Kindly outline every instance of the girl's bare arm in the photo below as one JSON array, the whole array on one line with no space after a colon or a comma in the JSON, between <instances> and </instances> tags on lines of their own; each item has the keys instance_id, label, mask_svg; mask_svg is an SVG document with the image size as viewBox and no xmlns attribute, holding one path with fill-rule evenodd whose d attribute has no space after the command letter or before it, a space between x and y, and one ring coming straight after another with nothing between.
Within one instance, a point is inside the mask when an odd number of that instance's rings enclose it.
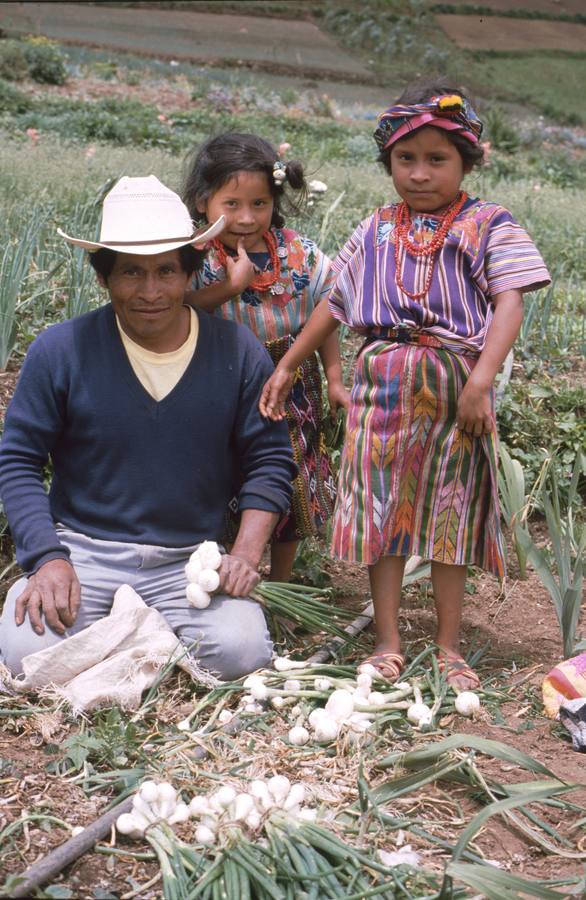
<instances>
[{"instance_id":1,"label":"girl's bare arm","mask_svg":"<svg viewBox=\"0 0 586 900\"><path fill-rule=\"evenodd\" d=\"M495 309L492 321L488 331L485 346L463 390L458 403L457 424L460 429L476 437L494 430L495 424L492 413L491 398L491 388L502 364L517 338L523 319L523 306L522 291L515 289L500 293L493 298Z\"/></svg>"},{"instance_id":2,"label":"girl's bare arm","mask_svg":"<svg viewBox=\"0 0 586 900\"><path fill-rule=\"evenodd\" d=\"M336 332L331 332L318 350L327 380L328 398L331 416L335 417L340 406L347 409L350 401L350 396L343 383L342 374L342 366L338 336Z\"/></svg>"}]
</instances>

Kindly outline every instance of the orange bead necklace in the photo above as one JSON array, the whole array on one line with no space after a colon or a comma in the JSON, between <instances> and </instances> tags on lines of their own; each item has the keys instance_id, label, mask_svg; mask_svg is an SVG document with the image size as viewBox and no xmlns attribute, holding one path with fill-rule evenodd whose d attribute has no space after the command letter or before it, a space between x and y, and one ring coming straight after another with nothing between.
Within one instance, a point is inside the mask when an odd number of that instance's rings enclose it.
<instances>
[{"instance_id":1,"label":"orange bead necklace","mask_svg":"<svg viewBox=\"0 0 586 900\"><path fill-rule=\"evenodd\" d=\"M441 248L452 224L468 198L467 192L460 192L442 215L439 226L435 231L431 240L425 244L414 242L409 236L412 224L411 214L408 205L403 201L398 205L396 213L394 254L395 262L395 279L398 289L412 299L417 300L426 296L431 285L436 260L435 255ZM401 264L401 250L402 246L409 255L418 258L432 257L428 264L424 286L420 292L412 292L405 288L400 274Z\"/></svg>"},{"instance_id":2,"label":"orange bead necklace","mask_svg":"<svg viewBox=\"0 0 586 900\"><path fill-rule=\"evenodd\" d=\"M249 284L248 288L256 291L265 292L273 287L272 293L283 293L284 287L279 291L274 288L282 287L280 283L281 269L281 262L277 250L277 242L273 234L269 230L263 234L263 239L266 244L269 256L269 266L263 271L258 273ZM216 253L219 264L226 270L227 253L224 245L219 239L214 239L211 243Z\"/></svg>"}]
</instances>

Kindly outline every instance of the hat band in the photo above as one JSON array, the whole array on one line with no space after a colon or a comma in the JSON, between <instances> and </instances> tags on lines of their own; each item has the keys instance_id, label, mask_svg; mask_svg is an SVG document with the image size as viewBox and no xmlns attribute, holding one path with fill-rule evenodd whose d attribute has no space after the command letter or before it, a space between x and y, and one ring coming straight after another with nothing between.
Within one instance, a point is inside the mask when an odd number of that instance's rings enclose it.
<instances>
[{"instance_id":1,"label":"hat band","mask_svg":"<svg viewBox=\"0 0 586 900\"><path fill-rule=\"evenodd\" d=\"M112 246L118 246L122 247L127 246L147 246L173 243L181 241L188 242L197 239L197 233L190 235L170 238L142 240L118 241L110 240L106 238L100 238L100 243Z\"/></svg>"}]
</instances>

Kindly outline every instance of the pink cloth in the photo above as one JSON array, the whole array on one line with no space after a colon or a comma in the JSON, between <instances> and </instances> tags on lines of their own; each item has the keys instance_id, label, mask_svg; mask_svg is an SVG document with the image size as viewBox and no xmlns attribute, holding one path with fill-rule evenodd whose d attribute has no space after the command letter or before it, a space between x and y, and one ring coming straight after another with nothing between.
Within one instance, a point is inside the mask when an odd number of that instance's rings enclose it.
<instances>
[{"instance_id":1,"label":"pink cloth","mask_svg":"<svg viewBox=\"0 0 586 900\"><path fill-rule=\"evenodd\" d=\"M543 681L542 688L543 697L546 714L553 718L558 716L560 706L565 699L571 700L575 699L586 698L586 652L577 656L561 662L550 671Z\"/></svg>"},{"instance_id":2,"label":"pink cloth","mask_svg":"<svg viewBox=\"0 0 586 900\"><path fill-rule=\"evenodd\" d=\"M430 112L409 118L389 139L384 146L385 150L406 135L424 126L432 126L447 130L460 132L463 136L473 143L478 143L478 136L471 131L463 128L459 122L443 117L439 117Z\"/></svg>"}]
</instances>

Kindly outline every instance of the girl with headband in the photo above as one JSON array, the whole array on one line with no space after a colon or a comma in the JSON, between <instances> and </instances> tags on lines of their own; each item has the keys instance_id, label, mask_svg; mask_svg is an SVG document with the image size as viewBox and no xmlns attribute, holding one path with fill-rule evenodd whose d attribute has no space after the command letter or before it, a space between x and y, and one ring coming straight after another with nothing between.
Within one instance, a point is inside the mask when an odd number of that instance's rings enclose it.
<instances>
[{"instance_id":1,"label":"girl with headband","mask_svg":"<svg viewBox=\"0 0 586 900\"><path fill-rule=\"evenodd\" d=\"M492 384L517 335L523 318L522 294L547 285L551 279L540 255L524 229L498 204L469 196L462 186L463 178L483 161L482 125L466 96L442 81L412 84L395 105L381 113L374 136L383 166L401 199L378 209L358 226L332 265L337 278L327 306L322 303L261 393L260 412L278 420L297 365L342 322L366 337L357 358L333 524L332 552L340 559L368 564L375 615L376 645L367 661L391 682L399 677L405 664L397 625L405 557L416 554L430 560L437 619L438 663L455 689L475 689L480 680L460 654L460 630L467 566L479 566L501 578L505 570L497 491L497 441Z\"/></svg>"},{"instance_id":2,"label":"girl with headband","mask_svg":"<svg viewBox=\"0 0 586 900\"><path fill-rule=\"evenodd\" d=\"M275 363L284 355L313 312L329 294L333 283L330 261L313 242L284 226L283 207L296 208L288 196L289 189L303 193L306 186L301 164L295 161L283 162L273 145L256 135L228 132L207 140L191 157L182 197L194 219L212 221L223 214L225 229L208 246L203 267L195 273L193 289L186 297L187 303L247 326L264 343ZM299 540L318 534L332 513L335 495L335 481L324 442L321 378L317 356L313 351L303 364L285 410L295 460L298 466L290 512L276 525L271 551L271 580L289 581ZM330 410L334 415L340 405L347 406L350 398L343 386L337 336L333 329L317 346L327 379Z\"/></svg>"}]
</instances>

